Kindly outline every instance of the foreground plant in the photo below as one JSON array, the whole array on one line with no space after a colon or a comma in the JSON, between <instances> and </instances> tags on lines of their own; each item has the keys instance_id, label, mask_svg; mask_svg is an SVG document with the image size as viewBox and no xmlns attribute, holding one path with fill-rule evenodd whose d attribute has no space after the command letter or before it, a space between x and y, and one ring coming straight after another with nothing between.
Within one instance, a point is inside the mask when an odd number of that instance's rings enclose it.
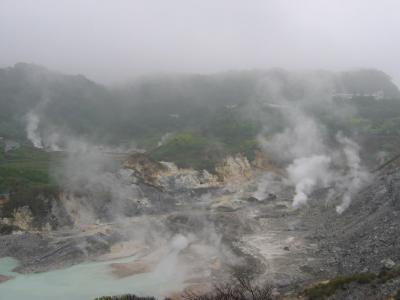
<instances>
[{"instance_id":1,"label":"foreground plant","mask_svg":"<svg viewBox=\"0 0 400 300\"><path fill-rule=\"evenodd\" d=\"M223 284L215 286L213 291L206 294L200 295L193 293L188 292L182 297L186 300L253 300L270 300L274 299L271 286L267 285L257 285L253 284L251 278L245 275L241 274L237 274L233 282L228 284Z\"/></svg>"}]
</instances>

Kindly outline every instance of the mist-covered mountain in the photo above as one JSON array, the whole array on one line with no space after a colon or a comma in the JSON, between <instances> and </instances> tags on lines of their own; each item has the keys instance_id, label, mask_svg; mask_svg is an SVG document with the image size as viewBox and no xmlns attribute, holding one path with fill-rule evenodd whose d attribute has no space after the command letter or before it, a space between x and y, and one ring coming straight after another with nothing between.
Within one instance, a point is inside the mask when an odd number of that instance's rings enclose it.
<instances>
[{"instance_id":1,"label":"mist-covered mountain","mask_svg":"<svg viewBox=\"0 0 400 300\"><path fill-rule=\"evenodd\" d=\"M282 295L302 293L310 299L350 299L355 295L365 296L378 286L380 294L393 295L400 280L398 241L398 167L395 160L400 144L400 92L387 75L378 70L292 72L280 69L232 72L204 75L175 74L144 77L124 86L108 87L97 84L80 75L74 76L58 73L39 66L22 63L0 70L0 240L0 257L15 256L21 263L16 269L21 272L36 272L45 277L58 267L60 279L83 272L93 273L92 266L105 275L111 270L118 280L108 279L101 294L109 294L112 285L116 294L126 290L120 279L135 279L138 273L150 277L145 293L153 293L152 286L163 286L160 295L167 296L173 286L181 293L184 285L190 291L200 285L203 293L211 291L213 284L233 279L235 274L248 274L253 282L271 282ZM26 279L15 273L0 278L2 292L16 293L14 284ZM93 294L99 287L98 281L89 282L83 293ZM336 276L334 280L304 289L311 283ZM132 256L139 260L116 262L112 259ZM87 260L104 260L110 263L81 264ZM342 286L357 287L351 293L343 292ZM53 290L44 287L43 291L52 297ZM278 299L265 289L269 299ZM78 268L62 269L73 264Z\"/></svg>"},{"instance_id":2,"label":"mist-covered mountain","mask_svg":"<svg viewBox=\"0 0 400 300\"><path fill-rule=\"evenodd\" d=\"M393 152L397 146L400 123L400 92L389 76L380 71L368 69L335 73L326 71L291 72L280 69L230 72L206 75L187 74L161 75L141 78L129 84L112 88L97 84L80 75L65 75L33 64L19 63L14 66L0 70L0 137L9 140L51 150L63 150L72 138L87 141L105 147L122 147L125 152L131 149L146 149L155 159L175 162L180 167L213 170L217 162L227 155L241 153L252 160L262 143L289 126L299 127L294 121L304 124L303 115L314 120L322 132L322 138L334 148L336 134L340 131L370 149L361 155L374 157L378 151ZM391 136L382 141L382 136Z\"/></svg>"},{"instance_id":3,"label":"mist-covered mountain","mask_svg":"<svg viewBox=\"0 0 400 300\"><path fill-rule=\"evenodd\" d=\"M317 93L347 98L383 99L387 100L400 98L400 92L387 75L377 70L362 70L338 73L319 71L303 73L293 73L283 70L252 71L232 72L208 75L161 75L138 80L129 85L116 88L108 88L95 83L80 75L72 76L48 70L42 66L20 63L11 68L0 69L0 136L23 139L29 116L37 119L37 130L44 136L62 132L75 135L83 135L97 141L125 143L135 140L140 143L155 146L151 139L159 139L164 133L189 130L213 131L222 118L229 119L231 114L239 114L246 119L253 121L255 127L257 122L265 122L265 114L274 119L273 104L285 99L287 106L295 106L306 97L318 97ZM264 114L253 114L249 117L244 114L250 110L256 113L260 108Z\"/></svg>"}]
</instances>

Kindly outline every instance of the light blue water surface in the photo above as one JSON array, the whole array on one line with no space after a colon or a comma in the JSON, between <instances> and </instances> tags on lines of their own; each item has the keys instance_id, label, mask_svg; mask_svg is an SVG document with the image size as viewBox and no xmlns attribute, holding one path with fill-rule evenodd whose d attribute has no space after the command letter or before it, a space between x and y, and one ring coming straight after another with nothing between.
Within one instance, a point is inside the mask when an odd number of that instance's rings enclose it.
<instances>
[{"instance_id":1,"label":"light blue water surface","mask_svg":"<svg viewBox=\"0 0 400 300\"><path fill-rule=\"evenodd\" d=\"M158 272L145 273L119 279L112 275L111 270L110 263L125 263L134 261L135 257L131 257L109 261L101 262L88 262L63 269L50 271L41 273L23 274L16 273L12 271L18 264L17 260L8 257L0 259L0 274L12 276L16 278L0 283L0 300L92 300L97 297L109 295L119 295L129 293L140 295L164 296L171 292L179 290L182 288L181 284L178 280L174 280L173 274L165 274Z\"/></svg>"}]
</instances>

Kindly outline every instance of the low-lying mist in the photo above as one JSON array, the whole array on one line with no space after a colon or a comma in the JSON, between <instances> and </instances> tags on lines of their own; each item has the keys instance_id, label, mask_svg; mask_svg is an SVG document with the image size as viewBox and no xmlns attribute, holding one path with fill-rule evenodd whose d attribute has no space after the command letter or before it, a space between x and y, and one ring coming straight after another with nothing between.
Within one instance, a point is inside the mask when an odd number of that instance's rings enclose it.
<instances>
[{"instance_id":1,"label":"low-lying mist","mask_svg":"<svg viewBox=\"0 0 400 300\"><path fill-rule=\"evenodd\" d=\"M4 105L6 128L0 124L0 132L7 140L20 142L22 157L35 153L47 163L40 168L49 167L49 178L35 177L35 208L28 196L9 193L32 211L10 206L8 216L17 217L24 228L28 228L33 218L43 218L36 227L56 235L62 241L69 234L68 247L75 249L70 264L92 259L110 261L110 272L118 279L145 273L160 278L174 278L173 282L182 285L212 276L228 280L236 269L253 274L256 281L270 271L249 249L265 251L265 260L282 253L282 244L298 243L291 235L277 244L270 244L273 233L265 232L266 225L253 215L267 216L278 210L286 210L281 215L302 213L312 206L331 211L336 218L342 217L363 188L368 185L373 177L369 171L397 149L391 145L381 146L375 139L379 130L390 132L396 130L399 92L388 76L377 70L363 70L335 73L326 71L292 72L280 69L221 73L212 75L167 75L140 79L126 86L107 88L92 82L81 76L67 76L32 65L20 64L3 71L5 80L19 92L9 91L9 96L19 100L10 105ZM112 259L133 256L135 261L113 264ZM289 220L287 226L295 226L296 220Z\"/></svg>"},{"instance_id":2,"label":"low-lying mist","mask_svg":"<svg viewBox=\"0 0 400 300\"><path fill-rule=\"evenodd\" d=\"M82 82L74 96L80 98L80 102L66 98L52 85L54 79L49 75L42 95L35 105L25 113L26 136L33 146L52 151L62 150L69 153L66 161L62 185L77 194L94 194L97 199L101 193L108 193L110 215L126 211L126 201L136 202L141 194L133 187L127 170L102 173L106 162L105 152L130 152L140 148L144 151L162 146L176 133L191 131L203 136L212 141L217 133L222 131L222 141L229 140L236 129L227 128L227 120L235 122L253 122L258 146L274 161L286 170L286 182L296 188L292 206L299 207L306 203L309 196L315 191L323 188L332 190L331 197L342 199L342 203L336 207L340 214L349 206L352 197L367 182L370 176L362 162L359 142L363 142L363 136L349 122L358 116L357 106L349 100L349 95L365 95L373 97L384 88L391 98L398 94L397 88L389 85L387 76L377 71L369 70L338 74L327 72L300 72L292 73L281 70L271 70L202 76L164 76L139 80L129 86L108 91L89 82ZM67 77L56 80L67 86L69 81L78 79ZM369 84L371 78L379 79L383 84L375 83L375 88ZM89 216L92 208L86 207L78 212L86 211ZM366 80L364 85L360 84L360 76ZM216 139L214 148L221 148ZM82 204L92 202L85 199ZM105 99L111 97L109 104Z\"/></svg>"}]
</instances>

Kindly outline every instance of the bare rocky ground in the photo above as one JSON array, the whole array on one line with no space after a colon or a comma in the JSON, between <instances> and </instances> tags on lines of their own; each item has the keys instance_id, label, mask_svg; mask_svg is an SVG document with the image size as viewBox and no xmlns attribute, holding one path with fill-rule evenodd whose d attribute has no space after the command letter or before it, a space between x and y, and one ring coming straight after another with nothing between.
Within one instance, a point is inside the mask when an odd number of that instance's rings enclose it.
<instances>
[{"instance_id":1,"label":"bare rocky ground","mask_svg":"<svg viewBox=\"0 0 400 300\"><path fill-rule=\"evenodd\" d=\"M395 268L400 262L400 171L394 168L381 170L369 186L365 187L353 201L349 209L340 215L335 212L335 203L325 203L325 191L315 192L307 207L296 210L291 207L292 190L284 186L279 177L275 178L277 188L270 192L266 191L264 199L253 198L256 180L247 181L233 189L223 187L182 189L178 192L158 189L143 183L143 190L152 205L143 209L143 214L110 223L101 223L77 229L62 229L51 232L23 232L0 236L0 257L11 256L21 261L18 272L39 272L64 267L85 261L139 254L139 264L115 267L116 275L125 276L146 271L156 266L165 253L158 249L164 249L173 235L180 234L189 238L189 245L179 253L179 264L184 266L187 274L186 285L194 291L204 291L217 281L229 280L230 275L237 270L248 273L256 280L265 281L275 287L275 293L284 297L296 295L306 287L323 280L357 273L378 272L385 268ZM331 295L330 299L385 299L400 289L400 278L394 278L382 284L373 286L354 282ZM147 228L138 235L133 228Z\"/></svg>"}]
</instances>

